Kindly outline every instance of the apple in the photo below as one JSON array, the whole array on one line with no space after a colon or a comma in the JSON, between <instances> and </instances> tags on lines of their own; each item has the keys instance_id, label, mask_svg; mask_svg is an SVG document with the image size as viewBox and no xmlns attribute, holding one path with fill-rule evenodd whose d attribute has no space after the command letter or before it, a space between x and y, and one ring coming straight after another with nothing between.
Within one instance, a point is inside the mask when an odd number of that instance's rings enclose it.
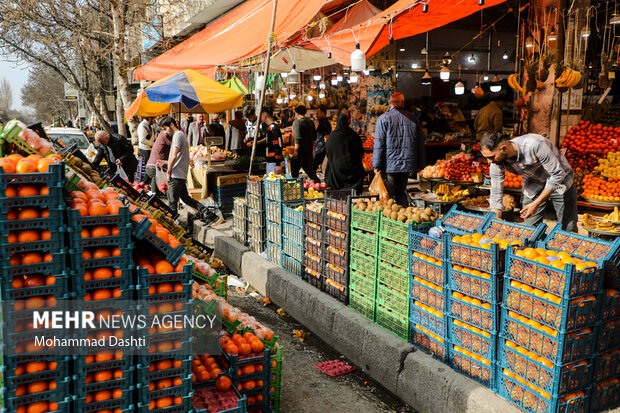
<instances>
[{"instance_id":1,"label":"apple","mask_svg":"<svg viewBox=\"0 0 620 413\"><path fill-rule=\"evenodd\" d=\"M319 187L322 190L327 189L327 184L325 183L321 183Z\"/></svg>"}]
</instances>

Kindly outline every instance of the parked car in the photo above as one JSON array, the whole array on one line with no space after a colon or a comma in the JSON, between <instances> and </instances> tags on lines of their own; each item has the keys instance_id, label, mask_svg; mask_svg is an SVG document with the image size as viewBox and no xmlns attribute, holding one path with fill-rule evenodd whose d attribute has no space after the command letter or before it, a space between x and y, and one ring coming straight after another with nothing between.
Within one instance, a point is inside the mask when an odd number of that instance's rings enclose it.
<instances>
[{"instance_id":1,"label":"parked car","mask_svg":"<svg viewBox=\"0 0 620 413\"><path fill-rule=\"evenodd\" d=\"M65 145L68 146L76 144L79 150L91 161L93 156L92 152L96 153L96 150L82 130L78 128L60 127L50 127L45 129L47 134L53 142L57 139Z\"/></svg>"}]
</instances>

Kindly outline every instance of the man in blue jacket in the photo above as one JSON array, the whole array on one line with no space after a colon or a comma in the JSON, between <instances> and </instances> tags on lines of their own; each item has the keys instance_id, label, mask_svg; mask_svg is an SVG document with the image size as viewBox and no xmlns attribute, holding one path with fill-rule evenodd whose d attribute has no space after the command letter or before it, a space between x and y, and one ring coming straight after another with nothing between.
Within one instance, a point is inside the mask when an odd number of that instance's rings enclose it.
<instances>
[{"instance_id":1,"label":"man in blue jacket","mask_svg":"<svg viewBox=\"0 0 620 413\"><path fill-rule=\"evenodd\" d=\"M390 196L398 204L404 207L408 207L408 195L406 191L409 174L425 167L425 136L416 115L404 109L404 96L400 93L393 93L390 99L390 109L378 118L375 130L375 136L372 162L375 174L382 174Z\"/></svg>"}]
</instances>

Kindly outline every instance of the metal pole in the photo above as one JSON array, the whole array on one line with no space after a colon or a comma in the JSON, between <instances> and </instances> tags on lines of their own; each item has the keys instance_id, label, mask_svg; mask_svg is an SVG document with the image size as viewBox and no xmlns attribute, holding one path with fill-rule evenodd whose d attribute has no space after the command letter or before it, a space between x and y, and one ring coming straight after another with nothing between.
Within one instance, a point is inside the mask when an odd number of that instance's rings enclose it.
<instances>
[{"instance_id":1,"label":"metal pole","mask_svg":"<svg viewBox=\"0 0 620 413\"><path fill-rule=\"evenodd\" d=\"M261 91L256 111L257 117L253 140L248 176L250 176L252 172L253 161L255 156L257 139L261 120L261 111L264 101L266 92L267 80L269 74L271 53L272 52L273 36L275 28L275 24L277 5L277 0L273 0L273 8L271 25L271 29L269 33L269 40L265 68L264 75L265 83Z\"/></svg>"}]
</instances>

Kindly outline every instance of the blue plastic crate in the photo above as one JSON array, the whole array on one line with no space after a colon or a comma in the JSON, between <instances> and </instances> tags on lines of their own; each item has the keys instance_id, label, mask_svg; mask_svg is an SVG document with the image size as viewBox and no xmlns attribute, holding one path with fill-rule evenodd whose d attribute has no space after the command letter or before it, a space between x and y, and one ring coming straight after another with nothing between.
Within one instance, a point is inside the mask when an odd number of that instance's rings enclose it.
<instances>
[{"instance_id":1,"label":"blue plastic crate","mask_svg":"<svg viewBox=\"0 0 620 413\"><path fill-rule=\"evenodd\" d=\"M74 412L96 413L102 411L113 411L118 408L121 409L121 413L129 413L133 412L133 407L131 404L132 397L130 392L126 398L124 394L122 398L105 400L106 401L86 403L86 398L84 397L79 398L74 396L73 407Z\"/></svg>"},{"instance_id":2,"label":"blue plastic crate","mask_svg":"<svg viewBox=\"0 0 620 413\"><path fill-rule=\"evenodd\" d=\"M282 224L282 203L277 201L272 201L266 198L265 203L265 215L267 220L277 224Z\"/></svg>"},{"instance_id":3,"label":"blue plastic crate","mask_svg":"<svg viewBox=\"0 0 620 413\"><path fill-rule=\"evenodd\" d=\"M593 412L599 412L613 409L620 406L620 384L615 379L601 383L593 383L592 389L590 410Z\"/></svg>"},{"instance_id":4,"label":"blue plastic crate","mask_svg":"<svg viewBox=\"0 0 620 413\"><path fill-rule=\"evenodd\" d=\"M69 392L70 377L67 377L56 379L56 389L20 396L15 396L15 389L10 389L6 387L2 387L3 407L9 411L14 412L16 411L18 406L25 405L41 401L52 401L59 402L64 401Z\"/></svg>"},{"instance_id":5,"label":"blue plastic crate","mask_svg":"<svg viewBox=\"0 0 620 413\"><path fill-rule=\"evenodd\" d=\"M135 238L141 241L144 241L148 243L163 255L168 262L174 266L176 266L187 249L181 245L179 245L173 248L150 231L151 224L146 216L138 223L132 220L132 233ZM137 208L133 214L134 216L141 211Z\"/></svg>"},{"instance_id":6,"label":"blue plastic crate","mask_svg":"<svg viewBox=\"0 0 620 413\"><path fill-rule=\"evenodd\" d=\"M418 329L416 325L411 325L411 343L419 349L444 363L448 363L448 340L442 337L438 337L440 340L427 334Z\"/></svg>"},{"instance_id":7,"label":"blue plastic crate","mask_svg":"<svg viewBox=\"0 0 620 413\"><path fill-rule=\"evenodd\" d=\"M620 262L620 237L612 242L596 238L585 237L571 232L562 231L560 223L551 230L548 236L544 239L542 247L559 251L564 251L587 261L596 261L601 269L603 263L608 263L617 267Z\"/></svg>"},{"instance_id":8,"label":"blue plastic crate","mask_svg":"<svg viewBox=\"0 0 620 413\"><path fill-rule=\"evenodd\" d=\"M50 210L59 209L65 209L65 204L63 194L63 187L51 187L48 194L44 195L21 197L5 197L4 190L0 190L0 213L4 215L7 214L10 208L14 208L37 207Z\"/></svg>"},{"instance_id":9,"label":"blue plastic crate","mask_svg":"<svg viewBox=\"0 0 620 413\"><path fill-rule=\"evenodd\" d=\"M234 383L250 380L262 380L266 383L270 383L271 377L271 350L269 347L265 347L264 352L257 354L252 352L249 356L229 355L224 355L228 363L231 376ZM243 374L240 370L245 366L261 364L263 370L248 374Z\"/></svg>"},{"instance_id":10,"label":"blue plastic crate","mask_svg":"<svg viewBox=\"0 0 620 413\"><path fill-rule=\"evenodd\" d=\"M491 389L495 389L496 377L496 368L493 360L484 359L484 361L479 358L474 358L461 352L455 350L455 346L452 342L449 349L449 365L455 370L471 378L485 386Z\"/></svg>"},{"instance_id":11,"label":"blue plastic crate","mask_svg":"<svg viewBox=\"0 0 620 413\"><path fill-rule=\"evenodd\" d=\"M545 391L551 395L560 396L587 388L591 384L593 370L593 366L590 360L562 365L551 364L547 365L531 358L506 345L506 340L500 337L498 357L498 363L501 368L509 370L518 376L540 389Z\"/></svg>"},{"instance_id":12,"label":"blue plastic crate","mask_svg":"<svg viewBox=\"0 0 620 413\"><path fill-rule=\"evenodd\" d=\"M566 364L592 357L595 353L595 345L597 337L596 331L590 329L576 330L575 332L565 333L546 331L540 325L535 327L518 320L510 315L508 309L503 309L500 335L505 339L513 342L539 355L556 364Z\"/></svg>"},{"instance_id":13,"label":"blue plastic crate","mask_svg":"<svg viewBox=\"0 0 620 413\"><path fill-rule=\"evenodd\" d=\"M497 389L498 394L516 405L528 413L538 413L542 412L557 413L565 412L568 413L587 413L590 401L590 393L589 389L585 389L585 391L576 393L571 397L566 399L548 394L544 395L530 388L524 383L518 381L514 378L509 377L503 372L501 368L498 368Z\"/></svg>"},{"instance_id":14,"label":"blue plastic crate","mask_svg":"<svg viewBox=\"0 0 620 413\"><path fill-rule=\"evenodd\" d=\"M445 286L447 283L447 277L445 263L437 264L415 256L414 257L415 251L409 251L409 270L410 274L424 279L436 285Z\"/></svg>"},{"instance_id":15,"label":"blue plastic crate","mask_svg":"<svg viewBox=\"0 0 620 413\"><path fill-rule=\"evenodd\" d=\"M130 268L123 268L121 277L117 277L102 279L85 280L83 271L79 272L73 272L71 276L71 287L74 294L75 298L81 300L86 293L96 289L114 289L119 288L123 290L133 291L134 288L132 284L132 272ZM125 299L130 299L133 297L128 297ZM116 299L120 297L112 297Z\"/></svg>"},{"instance_id":16,"label":"blue plastic crate","mask_svg":"<svg viewBox=\"0 0 620 413\"><path fill-rule=\"evenodd\" d=\"M470 233L480 232L486 223L493 217L493 213L489 212L485 214L478 214L460 211L457 209L457 205L454 205L443 218L442 220L437 222L437 226L442 227L449 231L453 231L457 233Z\"/></svg>"},{"instance_id":17,"label":"blue plastic crate","mask_svg":"<svg viewBox=\"0 0 620 413\"><path fill-rule=\"evenodd\" d=\"M84 259L83 256L83 250L70 250L69 253L71 257L71 269L76 273L81 273L86 270L92 270L103 267L121 268L120 269L131 267L133 261L132 258L133 248L120 248L120 255L100 258ZM112 247L105 247L111 252Z\"/></svg>"},{"instance_id":18,"label":"blue plastic crate","mask_svg":"<svg viewBox=\"0 0 620 413\"><path fill-rule=\"evenodd\" d=\"M134 363L132 356L125 356L120 359L116 359L105 361L98 361L94 360L90 363L86 362L87 355L76 355L72 357L73 365L73 374L76 375L83 380L87 374L102 370L114 370L118 369L125 370L129 370ZM91 354L94 358L97 354L98 350L93 350Z\"/></svg>"},{"instance_id":19,"label":"blue plastic crate","mask_svg":"<svg viewBox=\"0 0 620 413\"><path fill-rule=\"evenodd\" d=\"M502 286L503 280L500 276L479 272L480 275L475 275L470 272L466 272L457 270L453 267L448 269L448 284L451 291L456 291L471 297L477 298L483 301L493 303L502 301Z\"/></svg>"},{"instance_id":20,"label":"blue plastic crate","mask_svg":"<svg viewBox=\"0 0 620 413\"><path fill-rule=\"evenodd\" d=\"M49 187L58 187L56 186L64 187L65 179L65 165L63 161L58 163L49 165L47 172L23 173L16 173L12 174L4 173L4 169L0 168L0 189L5 189L9 185L32 184L43 184Z\"/></svg>"},{"instance_id":21,"label":"blue plastic crate","mask_svg":"<svg viewBox=\"0 0 620 413\"><path fill-rule=\"evenodd\" d=\"M287 238L285 236L283 239L283 252L288 256L299 262L301 262L303 258L303 244L295 244Z\"/></svg>"},{"instance_id":22,"label":"blue plastic crate","mask_svg":"<svg viewBox=\"0 0 620 413\"><path fill-rule=\"evenodd\" d=\"M10 243L4 236L1 242L0 240L0 256L4 257L5 259L10 257L13 253L21 253L41 251L48 252L52 252L56 253L62 251L64 247L64 232L60 232L54 231L49 234L51 238L44 240L39 240L27 242L18 242ZM15 235L19 236L17 232Z\"/></svg>"},{"instance_id":23,"label":"blue plastic crate","mask_svg":"<svg viewBox=\"0 0 620 413\"><path fill-rule=\"evenodd\" d=\"M545 237L547 228L546 224L542 223L535 227L516 223L509 222L492 217L491 219L486 221L481 230L484 235L491 238L505 239L512 243L516 241L520 242L524 245L533 245L538 241Z\"/></svg>"},{"instance_id":24,"label":"blue plastic crate","mask_svg":"<svg viewBox=\"0 0 620 413\"><path fill-rule=\"evenodd\" d=\"M282 244L282 223L275 223L267 220L267 229L266 231L267 241L273 245L278 246L278 249Z\"/></svg>"},{"instance_id":25,"label":"blue plastic crate","mask_svg":"<svg viewBox=\"0 0 620 413\"><path fill-rule=\"evenodd\" d=\"M485 331L466 323L463 323L456 319L449 317L448 328L448 336L452 345L455 345L478 355L490 361L495 362L497 358L497 335Z\"/></svg>"},{"instance_id":26,"label":"blue plastic crate","mask_svg":"<svg viewBox=\"0 0 620 413\"><path fill-rule=\"evenodd\" d=\"M54 275L54 284L47 284L36 287L31 287L13 288L13 282L14 278L3 277L0 282L1 282L2 288L1 292L3 300L17 300L40 296L46 297L49 296L53 296L58 299L66 295L68 291L68 277L65 273ZM4 316L4 322L10 321ZM18 278L22 276L14 276ZM47 278L45 275L43 278Z\"/></svg>"},{"instance_id":27,"label":"blue plastic crate","mask_svg":"<svg viewBox=\"0 0 620 413\"><path fill-rule=\"evenodd\" d=\"M449 262L470 268L476 269L489 274L498 274L504 271L504 259L506 251L499 248L499 244L495 243L490 244L489 248L476 247L469 245L461 244L450 239L448 242L448 256Z\"/></svg>"},{"instance_id":28,"label":"blue plastic crate","mask_svg":"<svg viewBox=\"0 0 620 413\"><path fill-rule=\"evenodd\" d=\"M303 228L295 226L285 222L282 229L282 236L285 242L287 241L300 247L303 245L304 238L303 233Z\"/></svg>"},{"instance_id":29,"label":"blue plastic crate","mask_svg":"<svg viewBox=\"0 0 620 413\"><path fill-rule=\"evenodd\" d=\"M134 382L134 367L132 366L122 370L122 378L115 378L106 381L96 382L93 377L93 382L86 384L85 377L75 374L73 377L73 394L79 398L86 397L87 394L103 390L111 390L119 388L123 390L123 397L129 397L131 394L131 386ZM90 374L95 374L95 371ZM116 370L112 373L115 374Z\"/></svg>"},{"instance_id":30,"label":"blue plastic crate","mask_svg":"<svg viewBox=\"0 0 620 413\"><path fill-rule=\"evenodd\" d=\"M149 274L147 269L139 268L136 270L137 278L136 290L138 299L147 299L152 300L164 296L170 292L160 293L154 292L150 290L151 285L155 290L157 286L163 283L168 283L173 285L173 293L184 294L186 297L184 301L191 298L191 290L193 281L192 276L193 266L187 263L183 268L181 272L176 272L164 274Z\"/></svg>"},{"instance_id":31,"label":"blue plastic crate","mask_svg":"<svg viewBox=\"0 0 620 413\"><path fill-rule=\"evenodd\" d=\"M446 312L447 302L447 290L443 287L434 285L430 286L425 280L416 279L412 276L410 279L410 290L411 298L416 301L419 301L433 308L442 312ZM420 282L424 280L424 283Z\"/></svg>"},{"instance_id":32,"label":"blue plastic crate","mask_svg":"<svg viewBox=\"0 0 620 413\"><path fill-rule=\"evenodd\" d=\"M435 314L432 314L424 309L416 305L416 301L411 298L410 307L410 324L413 326L418 325L435 334L440 337L447 337L447 315L443 312L441 317Z\"/></svg>"},{"instance_id":33,"label":"blue plastic crate","mask_svg":"<svg viewBox=\"0 0 620 413\"><path fill-rule=\"evenodd\" d=\"M140 360L154 356L159 356L163 358L181 358L191 356L193 356L192 351L192 342L191 331L172 331L168 333L162 333L150 335L146 338L149 343L149 355L145 355L139 356ZM165 342L179 343L173 349L164 351L158 351L158 345ZM140 363L144 363L144 361L140 361Z\"/></svg>"},{"instance_id":34,"label":"blue plastic crate","mask_svg":"<svg viewBox=\"0 0 620 413\"><path fill-rule=\"evenodd\" d=\"M304 197L304 193L303 178L286 178L288 179L264 180L265 195L266 199L274 201L290 202L295 201L303 201Z\"/></svg>"},{"instance_id":35,"label":"blue plastic crate","mask_svg":"<svg viewBox=\"0 0 620 413\"><path fill-rule=\"evenodd\" d=\"M596 341L595 352L600 354L613 350L620 349L620 319L604 322L603 322L598 325L598 337Z\"/></svg>"},{"instance_id":36,"label":"blue plastic crate","mask_svg":"<svg viewBox=\"0 0 620 413\"><path fill-rule=\"evenodd\" d=\"M69 369L70 357L65 357L51 356L45 357L30 355L16 355L12 356L3 356L3 364L1 368L4 387L14 387L18 385L35 381L55 379L69 377ZM55 363L55 369L26 373L25 368L26 364L33 361L42 362ZM17 368L23 369L24 373L19 375L15 374Z\"/></svg>"},{"instance_id":37,"label":"blue plastic crate","mask_svg":"<svg viewBox=\"0 0 620 413\"><path fill-rule=\"evenodd\" d=\"M68 220L67 223L70 228L70 231L80 230L84 227L97 226L105 225L106 226L116 225L120 229L131 223L130 218L129 206L124 206L119 209L119 213L113 215L91 216L80 216L79 211L71 209L67 209L67 216Z\"/></svg>"},{"instance_id":38,"label":"blue plastic crate","mask_svg":"<svg viewBox=\"0 0 620 413\"><path fill-rule=\"evenodd\" d=\"M303 273L303 265L301 261L297 260L293 257L289 257L284 250L281 255L281 266L288 271L300 277Z\"/></svg>"},{"instance_id":39,"label":"blue plastic crate","mask_svg":"<svg viewBox=\"0 0 620 413\"><path fill-rule=\"evenodd\" d=\"M21 265L11 265L7 262L4 262L2 272L3 276L12 278L13 276L27 274L41 274L45 275L60 274L66 269L65 260L66 255L63 251L51 253L52 260L47 262L43 261L38 263ZM44 256L45 252L42 252L41 255Z\"/></svg>"},{"instance_id":40,"label":"blue plastic crate","mask_svg":"<svg viewBox=\"0 0 620 413\"><path fill-rule=\"evenodd\" d=\"M129 226L120 230L120 234L104 237L100 237L82 238L80 230L69 231L69 248L73 251L80 251L85 248L116 247L123 249L129 249L133 247L131 240L131 228L129 223Z\"/></svg>"},{"instance_id":41,"label":"blue plastic crate","mask_svg":"<svg viewBox=\"0 0 620 413\"><path fill-rule=\"evenodd\" d=\"M602 291L602 302L600 307L601 313L600 318L599 316L600 321L608 321L616 318L620 318L620 291L608 289Z\"/></svg>"},{"instance_id":42,"label":"blue plastic crate","mask_svg":"<svg viewBox=\"0 0 620 413\"><path fill-rule=\"evenodd\" d=\"M247 183L239 183L227 185L217 185L213 194L215 201L221 204L225 202L233 202L235 197L245 197L247 188Z\"/></svg>"},{"instance_id":43,"label":"blue plastic crate","mask_svg":"<svg viewBox=\"0 0 620 413\"><path fill-rule=\"evenodd\" d=\"M303 228L304 222L304 215L303 210L299 211L295 210L296 206L289 206L289 204L282 204L282 223L289 224L294 227Z\"/></svg>"},{"instance_id":44,"label":"blue plastic crate","mask_svg":"<svg viewBox=\"0 0 620 413\"><path fill-rule=\"evenodd\" d=\"M508 309L534 320L555 330L563 332L593 326L597 320L600 301L600 294L582 297L575 299L569 299L563 298L559 304L545 297L541 297L518 288L514 287L515 282L507 279L504 288L504 295L503 306Z\"/></svg>"},{"instance_id":45,"label":"blue plastic crate","mask_svg":"<svg viewBox=\"0 0 620 413\"><path fill-rule=\"evenodd\" d=\"M0 233L6 234L10 231L19 231L29 229L38 229L36 230L46 229L50 231L62 232L66 232L64 214L64 208L55 208L57 209L46 210L44 214L49 214L48 216L32 219L19 219L8 220L5 215L0 221Z\"/></svg>"},{"instance_id":46,"label":"blue plastic crate","mask_svg":"<svg viewBox=\"0 0 620 413\"><path fill-rule=\"evenodd\" d=\"M486 305L491 308L485 308L480 305L465 301L461 298L456 298L454 292L449 296L448 303L448 314L452 317L471 325L492 333L499 331L500 319L500 305L493 303L481 303Z\"/></svg>"},{"instance_id":47,"label":"blue plastic crate","mask_svg":"<svg viewBox=\"0 0 620 413\"><path fill-rule=\"evenodd\" d=\"M506 277L513 279L549 293L565 298L572 298L592 294L596 294L600 291L604 274L604 270L591 267L581 271L577 271L574 264L567 264L564 269L560 269L523 257L516 256L512 249L509 249L506 259L507 270Z\"/></svg>"},{"instance_id":48,"label":"blue plastic crate","mask_svg":"<svg viewBox=\"0 0 620 413\"><path fill-rule=\"evenodd\" d=\"M417 252L434 258L443 261L447 253L445 239L449 237L445 234L441 240L428 235L428 230L433 227L411 227L409 234L409 250L412 252Z\"/></svg>"},{"instance_id":49,"label":"blue plastic crate","mask_svg":"<svg viewBox=\"0 0 620 413\"><path fill-rule=\"evenodd\" d=\"M612 350L612 351L598 355L593 359L594 367L593 382L598 383L606 381L620 376L620 351Z\"/></svg>"},{"instance_id":50,"label":"blue plastic crate","mask_svg":"<svg viewBox=\"0 0 620 413\"><path fill-rule=\"evenodd\" d=\"M136 391L138 398L138 400L146 402L163 397L170 396L184 396L191 393L192 387L192 376L191 373L181 377L181 384L173 387L163 389L149 390L149 382L140 382L136 384ZM168 377L162 377L158 380L170 378Z\"/></svg>"},{"instance_id":51,"label":"blue plastic crate","mask_svg":"<svg viewBox=\"0 0 620 413\"><path fill-rule=\"evenodd\" d=\"M150 363L145 365L137 364L136 369L135 377L137 383L141 383L147 386L151 381L168 378L181 377L186 377L191 374L191 365L192 357L187 357L182 359L180 358L175 359L180 365L180 366L162 370L150 371Z\"/></svg>"},{"instance_id":52,"label":"blue plastic crate","mask_svg":"<svg viewBox=\"0 0 620 413\"><path fill-rule=\"evenodd\" d=\"M249 209L248 212L248 218L247 220L255 226L260 227L264 227L266 224L266 217L265 212L261 210Z\"/></svg>"}]
</instances>

